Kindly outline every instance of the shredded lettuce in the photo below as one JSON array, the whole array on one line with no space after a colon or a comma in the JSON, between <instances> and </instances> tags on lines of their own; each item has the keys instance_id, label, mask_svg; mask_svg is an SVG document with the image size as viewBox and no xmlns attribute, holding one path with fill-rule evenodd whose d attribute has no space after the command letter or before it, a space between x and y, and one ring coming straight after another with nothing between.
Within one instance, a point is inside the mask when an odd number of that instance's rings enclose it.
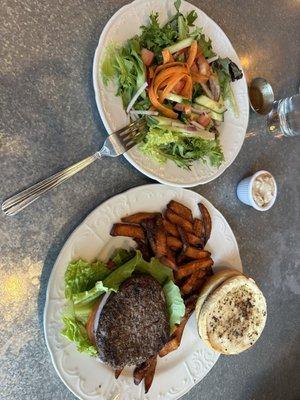
<instances>
[{"instance_id":1,"label":"shredded lettuce","mask_svg":"<svg viewBox=\"0 0 300 400\"><path fill-rule=\"evenodd\" d=\"M185 168L189 168L194 161L199 160L203 161L204 163L208 161L212 166L219 166L224 159L224 157L221 146L218 139L212 140L205 140L201 138L183 135L179 132L174 132L164 128L164 126L150 125L148 134L147 135L139 146L142 151L156 161L162 164L168 160L172 160L179 166Z\"/></svg>"},{"instance_id":2,"label":"shredded lettuce","mask_svg":"<svg viewBox=\"0 0 300 400\"><path fill-rule=\"evenodd\" d=\"M170 280L163 286L163 290L166 300L168 313L169 317L170 330L171 334L180 322L185 313L185 305L180 293L178 286L174 282Z\"/></svg>"},{"instance_id":3,"label":"shredded lettuce","mask_svg":"<svg viewBox=\"0 0 300 400\"><path fill-rule=\"evenodd\" d=\"M102 261L97 261L93 263L89 263L80 259L80 260L72 262L69 264L65 273L65 295L67 299L72 299L73 294L81 292L86 290L90 290L94 286L97 281L102 280L112 272Z\"/></svg>"}]
</instances>

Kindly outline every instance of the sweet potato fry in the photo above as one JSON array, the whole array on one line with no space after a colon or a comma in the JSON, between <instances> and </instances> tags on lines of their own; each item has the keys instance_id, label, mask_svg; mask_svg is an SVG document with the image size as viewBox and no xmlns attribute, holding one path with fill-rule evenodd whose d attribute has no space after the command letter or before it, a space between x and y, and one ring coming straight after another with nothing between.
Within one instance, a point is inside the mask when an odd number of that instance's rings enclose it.
<instances>
[{"instance_id":1,"label":"sweet potato fry","mask_svg":"<svg viewBox=\"0 0 300 400\"><path fill-rule=\"evenodd\" d=\"M167 252L166 256L161 257L160 260L162 263L168 266L174 270L175 271L177 271L178 268L177 265L174 253L171 249L167 248Z\"/></svg>"},{"instance_id":2,"label":"sweet potato fry","mask_svg":"<svg viewBox=\"0 0 300 400\"><path fill-rule=\"evenodd\" d=\"M156 221L153 219L149 219L151 220L145 220L140 223L146 232L146 235L151 248L154 254L156 254L156 242L155 237L156 225Z\"/></svg>"},{"instance_id":3,"label":"sweet potato fry","mask_svg":"<svg viewBox=\"0 0 300 400\"><path fill-rule=\"evenodd\" d=\"M205 259L195 260L190 262L182 266L180 266L177 272L178 279L181 279L188 276L192 274L200 269L204 269L209 267L213 265L213 260L210 258L203 258Z\"/></svg>"},{"instance_id":4,"label":"sweet potato fry","mask_svg":"<svg viewBox=\"0 0 300 400\"><path fill-rule=\"evenodd\" d=\"M163 222L166 232L172 236L179 238L180 236L178 230L176 226L166 219L164 219Z\"/></svg>"},{"instance_id":5,"label":"sweet potato fry","mask_svg":"<svg viewBox=\"0 0 300 400\"><path fill-rule=\"evenodd\" d=\"M203 221L205 237L205 245L209 239L211 234L212 224L211 218L209 213L206 207L201 203L198 204L198 205L201 212Z\"/></svg>"},{"instance_id":6,"label":"sweet potato fry","mask_svg":"<svg viewBox=\"0 0 300 400\"><path fill-rule=\"evenodd\" d=\"M113 226L110 233L111 236L123 236L135 238L140 239L145 239L145 235L144 231L141 226L124 223L117 223L113 225Z\"/></svg>"},{"instance_id":7,"label":"sweet potato fry","mask_svg":"<svg viewBox=\"0 0 300 400\"><path fill-rule=\"evenodd\" d=\"M149 364L148 360L136 366L133 373L134 383L135 385L139 385L142 380L143 380L146 374L148 367L149 369Z\"/></svg>"},{"instance_id":8,"label":"sweet potato fry","mask_svg":"<svg viewBox=\"0 0 300 400\"><path fill-rule=\"evenodd\" d=\"M193 218L191 210L189 208L178 202L173 200L171 200L167 206L170 209L178 215L182 217L190 222L193 222Z\"/></svg>"},{"instance_id":9,"label":"sweet potato fry","mask_svg":"<svg viewBox=\"0 0 300 400\"><path fill-rule=\"evenodd\" d=\"M190 244L194 246L202 246L202 241L200 237L195 236L195 235L188 232L187 233L187 237L189 244Z\"/></svg>"},{"instance_id":10,"label":"sweet potato fry","mask_svg":"<svg viewBox=\"0 0 300 400\"><path fill-rule=\"evenodd\" d=\"M145 393L147 393L148 392L152 384L155 372L157 361L157 354L149 359L149 366L146 372L145 379L144 377Z\"/></svg>"},{"instance_id":11,"label":"sweet potato fry","mask_svg":"<svg viewBox=\"0 0 300 400\"><path fill-rule=\"evenodd\" d=\"M186 310L185 314L180 323L172 334L169 341L166 344L160 351L159 354L160 357L163 357L175 350L180 346L181 341L185 326L187 322L195 307L197 299L198 296L192 296L186 301L185 306L186 304Z\"/></svg>"},{"instance_id":12,"label":"sweet potato fry","mask_svg":"<svg viewBox=\"0 0 300 400\"><path fill-rule=\"evenodd\" d=\"M123 222L130 223L139 224L143 221L149 219L153 219L158 217L162 215L161 214L156 212L140 212L121 218L122 223Z\"/></svg>"},{"instance_id":13,"label":"sweet potato fry","mask_svg":"<svg viewBox=\"0 0 300 400\"><path fill-rule=\"evenodd\" d=\"M183 227L178 226L178 230L180 235L180 237L182 244L182 253L184 253L187 249L189 246L189 245L186 232L181 228Z\"/></svg>"},{"instance_id":14,"label":"sweet potato fry","mask_svg":"<svg viewBox=\"0 0 300 400\"><path fill-rule=\"evenodd\" d=\"M135 239L135 241L137 244L137 249L140 250L144 259L144 260L149 261L153 255L152 251L150 247L148 239L147 238L144 240Z\"/></svg>"},{"instance_id":15,"label":"sweet potato fry","mask_svg":"<svg viewBox=\"0 0 300 400\"><path fill-rule=\"evenodd\" d=\"M203 224L201 220L196 218L195 217L193 225L194 231L194 235L201 238L202 236L203 228Z\"/></svg>"},{"instance_id":16,"label":"sweet potato fry","mask_svg":"<svg viewBox=\"0 0 300 400\"><path fill-rule=\"evenodd\" d=\"M182 248L182 243L178 238L171 236L167 236L167 243L168 247L169 247L174 250L177 250Z\"/></svg>"},{"instance_id":17,"label":"sweet potato fry","mask_svg":"<svg viewBox=\"0 0 300 400\"><path fill-rule=\"evenodd\" d=\"M193 233L193 225L191 222L175 213L172 210L168 209L167 209L165 213L166 218L172 223L176 225L181 226L184 230L188 232Z\"/></svg>"},{"instance_id":18,"label":"sweet potato fry","mask_svg":"<svg viewBox=\"0 0 300 400\"><path fill-rule=\"evenodd\" d=\"M195 248L196 247L188 246L185 252L185 257L193 259L200 259L210 257L211 253L207 251Z\"/></svg>"},{"instance_id":19,"label":"sweet potato fry","mask_svg":"<svg viewBox=\"0 0 300 400\"><path fill-rule=\"evenodd\" d=\"M163 357L175 350L179 347L179 342L176 336L170 339L160 351L159 354L160 357Z\"/></svg>"},{"instance_id":20,"label":"sweet potato fry","mask_svg":"<svg viewBox=\"0 0 300 400\"><path fill-rule=\"evenodd\" d=\"M156 221L155 236L155 242L156 248L155 255L158 259L167 255L167 239L166 232L163 225L162 220L161 218Z\"/></svg>"},{"instance_id":21,"label":"sweet potato fry","mask_svg":"<svg viewBox=\"0 0 300 400\"><path fill-rule=\"evenodd\" d=\"M207 274L207 270L201 270L195 272L189 277L181 288L181 292L185 295L187 295L195 291L197 287L199 281Z\"/></svg>"},{"instance_id":22,"label":"sweet potato fry","mask_svg":"<svg viewBox=\"0 0 300 400\"><path fill-rule=\"evenodd\" d=\"M123 370L123 368L115 370L115 379L119 379L118 378L122 372Z\"/></svg>"}]
</instances>

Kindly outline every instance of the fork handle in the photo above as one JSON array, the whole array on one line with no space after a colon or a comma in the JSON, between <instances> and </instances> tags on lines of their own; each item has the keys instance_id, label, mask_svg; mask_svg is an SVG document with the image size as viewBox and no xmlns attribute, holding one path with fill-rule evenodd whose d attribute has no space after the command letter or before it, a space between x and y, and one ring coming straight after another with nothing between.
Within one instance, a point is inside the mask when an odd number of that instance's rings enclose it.
<instances>
[{"instance_id":1,"label":"fork handle","mask_svg":"<svg viewBox=\"0 0 300 400\"><path fill-rule=\"evenodd\" d=\"M2 207L2 211L7 215L11 216L15 215L22 210L39 198L39 197L53 188L59 185L98 159L102 157L99 151L93 155L88 157L77 163L37 183L13 196L3 202Z\"/></svg>"}]
</instances>

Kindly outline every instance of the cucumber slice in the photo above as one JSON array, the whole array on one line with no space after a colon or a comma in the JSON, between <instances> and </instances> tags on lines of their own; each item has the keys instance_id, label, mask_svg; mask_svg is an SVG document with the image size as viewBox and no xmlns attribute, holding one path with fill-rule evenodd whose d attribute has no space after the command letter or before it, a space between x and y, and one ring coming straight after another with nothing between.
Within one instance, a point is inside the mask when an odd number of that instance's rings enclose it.
<instances>
[{"instance_id":1,"label":"cucumber slice","mask_svg":"<svg viewBox=\"0 0 300 400\"><path fill-rule=\"evenodd\" d=\"M152 119L156 121L157 125L160 126L180 127L184 128L185 126L186 125L177 120L166 117L160 116L153 116Z\"/></svg>"},{"instance_id":2,"label":"cucumber slice","mask_svg":"<svg viewBox=\"0 0 300 400\"><path fill-rule=\"evenodd\" d=\"M192 108L194 108L200 111L203 111L208 112L208 113L212 119L214 119L216 121L223 122L224 120L224 113L217 113L204 106L201 106L197 104L192 104Z\"/></svg>"},{"instance_id":3,"label":"cucumber slice","mask_svg":"<svg viewBox=\"0 0 300 400\"><path fill-rule=\"evenodd\" d=\"M217 113L221 114L225 112L226 111L226 107L222 104L213 100L206 96L205 95L201 95L195 99L195 102L200 105L206 107L211 110Z\"/></svg>"},{"instance_id":4,"label":"cucumber slice","mask_svg":"<svg viewBox=\"0 0 300 400\"><path fill-rule=\"evenodd\" d=\"M170 93L166 96L166 100L167 99L171 101L173 101L177 103L182 103L189 102L189 99L185 98L182 96L178 95L174 93Z\"/></svg>"},{"instance_id":5,"label":"cucumber slice","mask_svg":"<svg viewBox=\"0 0 300 400\"><path fill-rule=\"evenodd\" d=\"M187 38L185 39L180 41L174 44L166 48L171 52L169 53L173 54L181 50L190 46L191 46L192 43L194 39L192 38Z\"/></svg>"}]
</instances>

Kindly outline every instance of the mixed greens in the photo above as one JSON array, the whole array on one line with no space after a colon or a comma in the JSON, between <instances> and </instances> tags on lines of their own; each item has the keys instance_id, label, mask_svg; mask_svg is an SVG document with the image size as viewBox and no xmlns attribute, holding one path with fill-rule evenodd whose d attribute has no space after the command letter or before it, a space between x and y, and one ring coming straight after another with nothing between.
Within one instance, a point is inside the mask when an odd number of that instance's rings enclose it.
<instances>
[{"instance_id":1,"label":"mixed greens","mask_svg":"<svg viewBox=\"0 0 300 400\"><path fill-rule=\"evenodd\" d=\"M65 273L65 295L68 300L68 304L64 311L63 319L64 327L62 330L63 335L75 343L79 352L83 352L91 356L97 356L97 349L90 340L87 329L89 318L94 309L98 304L100 296L108 292L116 292L122 283L131 276L134 272L151 275L154 278L161 284L166 300L170 324L170 333L172 333L178 323L179 324L185 313L185 306L178 287L174 283L172 269L160 263L156 258L152 258L150 262L145 261L139 250L130 252L123 249L118 249L109 264L99 261L91 263L81 260L76 261L69 264Z\"/></svg>"},{"instance_id":2,"label":"mixed greens","mask_svg":"<svg viewBox=\"0 0 300 400\"><path fill-rule=\"evenodd\" d=\"M124 108L132 120L142 117L146 115L149 129L139 146L140 150L161 164L172 159L179 167L188 168L197 160L219 167L224 158L219 139L218 127L224 120L224 116L228 105L237 117L238 107L230 83L242 77L242 71L228 58L220 58L213 51L211 40L204 35L201 28L194 26L198 14L194 10L184 16L180 10L181 0L176 0L174 4L176 13L166 24L160 25L158 12L150 14L148 25L141 26L141 34L132 38L122 47L110 46L101 67L102 80L106 86L110 80L116 82L117 88L116 96L121 96Z\"/></svg>"}]
</instances>

